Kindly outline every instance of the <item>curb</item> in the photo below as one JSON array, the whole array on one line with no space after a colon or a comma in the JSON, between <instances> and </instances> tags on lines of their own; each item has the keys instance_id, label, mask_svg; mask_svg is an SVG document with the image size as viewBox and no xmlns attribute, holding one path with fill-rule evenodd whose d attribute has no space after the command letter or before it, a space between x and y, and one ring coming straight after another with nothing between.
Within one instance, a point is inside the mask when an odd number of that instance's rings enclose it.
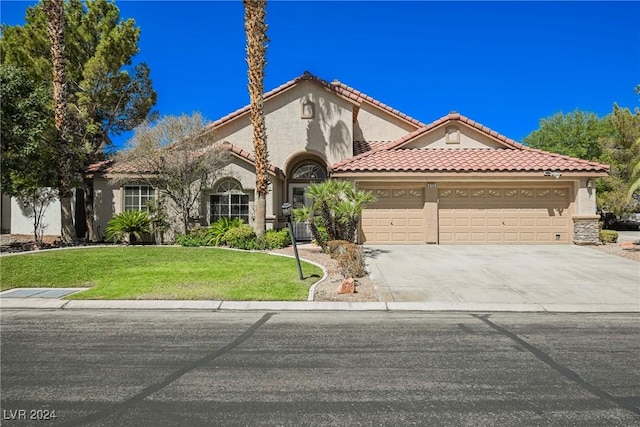
<instances>
[{"instance_id":1,"label":"curb","mask_svg":"<svg viewBox=\"0 0 640 427\"><path fill-rule=\"evenodd\" d=\"M206 301L134 300L60 300L39 298L12 298L10 299L0 299L0 310L31 309L76 310L190 310L227 311L338 311L421 312L487 312L574 313L640 313L639 304L505 304L450 302L336 302L302 301L291 302L283 301Z\"/></svg>"}]
</instances>

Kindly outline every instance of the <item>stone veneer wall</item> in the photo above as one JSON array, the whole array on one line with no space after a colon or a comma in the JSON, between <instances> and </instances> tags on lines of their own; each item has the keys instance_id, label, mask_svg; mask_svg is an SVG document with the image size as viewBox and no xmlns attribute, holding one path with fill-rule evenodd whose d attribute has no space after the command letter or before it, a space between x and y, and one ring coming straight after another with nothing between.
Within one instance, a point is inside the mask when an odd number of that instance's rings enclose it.
<instances>
[{"instance_id":1,"label":"stone veneer wall","mask_svg":"<svg viewBox=\"0 0 640 427\"><path fill-rule=\"evenodd\" d=\"M580 218L574 218L574 231L573 240L575 244L600 244L599 235L599 227L598 225L599 217Z\"/></svg>"}]
</instances>

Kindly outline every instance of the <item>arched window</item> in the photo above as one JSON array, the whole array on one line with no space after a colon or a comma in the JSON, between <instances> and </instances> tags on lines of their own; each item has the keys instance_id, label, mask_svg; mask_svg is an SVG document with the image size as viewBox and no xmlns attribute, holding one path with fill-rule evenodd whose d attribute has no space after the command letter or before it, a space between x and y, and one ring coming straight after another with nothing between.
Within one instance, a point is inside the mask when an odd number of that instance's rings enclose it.
<instances>
[{"instance_id":1,"label":"arched window","mask_svg":"<svg viewBox=\"0 0 640 427\"><path fill-rule=\"evenodd\" d=\"M230 179L225 179L216 186L215 193L210 196L210 224L222 217L235 218L243 219L245 223L249 224L249 195L244 193L240 184L236 180Z\"/></svg>"},{"instance_id":2,"label":"arched window","mask_svg":"<svg viewBox=\"0 0 640 427\"><path fill-rule=\"evenodd\" d=\"M315 162L310 161L306 161L301 163L294 169L292 174L291 179L297 180L312 181L322 181L326 179L326 173L325 169Z\"/></svg>"}]
</instances>

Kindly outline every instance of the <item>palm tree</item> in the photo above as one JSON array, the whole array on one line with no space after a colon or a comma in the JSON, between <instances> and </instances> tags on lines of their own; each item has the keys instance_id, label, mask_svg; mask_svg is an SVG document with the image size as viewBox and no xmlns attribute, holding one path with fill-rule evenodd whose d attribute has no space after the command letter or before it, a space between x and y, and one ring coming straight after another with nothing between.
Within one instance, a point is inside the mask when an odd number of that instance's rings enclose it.
<instances>
[{"instance_id":1,"label":"palm tree","mask_svg":"<svg viewBox=\"0 0 640 427\"><path fill-rule=\"evenodd\" d=\"M313 207L300 207L293 210L295 221L302 222L307 222L311 233L318 246L320 246L323 252L327 252L327 243L320 232L316 223L316 216Z\"/></svg>"},{"instance_id":2,"label":"palm tree","mask_svg":"<svg viewBox=\"0 0 640 427\"><path fill-rule=\"evenodd\" d=\"M348 181L341 181L333 180L311 185L307 188L306 195L313 200L313 205L312 210L319 212L324 227L326 228L329 240L345 240L353 242L356 234L358 222L363 210L366 205L375 201L375 198L370 192L356 189L354 184Z\"/></svg>"},{"instance_id":3,"label":"palm tree","mask_svg":"<svg viewBox=\"0 0 640 427\"><path fill-rule=\"evenodd\" d=\"M63 0L45 0L43 4L48 23L48 31L51 47L53 74L53 94L56 134L56 153L58 172L58 188L61 205L61 238L63 242L70 243L75 239L75 229L73 223L71 200L72 200L72 166L71 161L72 157L69 149L67 105L67 85L65 47L65 37L64 30L65 24Z\"/></svg>"},{"instance_id":4,"label":"palm tree","mask_svg":"<svg viewBox=\"0 0 640 427\"><path fill-rule=\"evenodd\" d=\"M247 53L248 75L249 80L248 87L250 98L250 111L253 130L253 141L255 156L257 198L256 203L256 216L254 226L257 236L265 234L266 224L266 196L268 192L269 182L267 171L268 158L266 130L264 112L264 71L266 63L266 44L268 40L266 33L267 27L265 22L266 12L266 0L243 0L245 12L244 21L247 43L246 49Z\"/></svg>"},{"instance_id":5,"label":"palm tree","mask_svg":"<svg viewBox=\"0 0 640 427\"><path fill-rule=\"evenodd\" d=\"M339 221L345 228L342 232L343 239L350 242L354 242L359 220L363 210L366 205L375 201L375 197L370 191L356 190L353 186L349 186L344 193L345 199L339 202L335 207L335 212L339 219Z\"/></svg>"}]
</instances>

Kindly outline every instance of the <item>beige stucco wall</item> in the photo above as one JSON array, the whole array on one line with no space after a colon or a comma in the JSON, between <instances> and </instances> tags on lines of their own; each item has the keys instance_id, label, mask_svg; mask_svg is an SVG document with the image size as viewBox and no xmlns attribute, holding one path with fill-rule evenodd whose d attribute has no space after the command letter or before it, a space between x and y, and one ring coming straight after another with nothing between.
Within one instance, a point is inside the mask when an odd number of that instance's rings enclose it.
<instances>
[{"instance_id":1,"label":"beige stucco wall","mask_svg":"<svg viewBox=\"0 0 640 427\"><path fill-rule=\"evenodd\" d=\"M33 235L34 229L33 218L28 216L28 210L24 209L22 202L19 198L15 197L8 198L9 203L6 210L4 207L5 198L3 195L3 217L8 216L10 219L6 226L12 234L22 234ZM60 236L61 232L61 221L60 202L57 198L48 205L41 220L41 224L44 228L43 235ZM72 198L72 213L75 206L75 198ZM5 227L4 218L3 219L3 228Z\"/></svg>"},{"instance_id":2,"label":"beige stucco wall","mask_svg":"<svg viewBox=\"0 0 640 427\"><path fill-rule=\"evenodd\" d=\"M406 145L406 148L495 148L504 148L505 146L476 130L463 125L444 125L429 132L425 135ZM460 133L459 143L446 143L446 129L456 127Z\"/></svg>"},{"instance_id":3,"label":"beige stucco wall","mask_svg":"<svg viewBox=\"0 0 640 427\"><path fill-rule=\"evenodd\" d=\"M579 216L583 216L596 215L597 206L596 203L596 197L595 178L588 178L584 177L575 181L574 186L574 190L575 206L574 215ZM587 181L591 179L591 188L587 188Z\"/></svg>"},{"instance_id":4,"label":"beige stucco wall","mask_svg":"<svg viewBox=\"0 0 640 427\"><path fill-rule=\"evenodd\" d=\"M361 141L394 141L417 129L416 125L407 122L393 115L365 102L366 103L362 103L357 114L357 118L354 130L354 140Z\"/></svg>"},{"instance_id":5,"label":"beige stucco wall","mask_svg":"<svg viewBox=\"0 0 640 427\"><path fill-rule=\"evenodd\" d=\"M353 125L352 120L352 104L312 82L303 82L271 99L265 103L265 119L268 137L267 141L270 163L283 169L293 154L305 151L313 151L329 165L352 156ZM246 115L221 126L215 133L215 140L227 141L248 151L253 152L252 131L249 116ZM307 100L314 103L314 117L310 119L301 119L302 107Z\"/></svg>"}]
</instances>

